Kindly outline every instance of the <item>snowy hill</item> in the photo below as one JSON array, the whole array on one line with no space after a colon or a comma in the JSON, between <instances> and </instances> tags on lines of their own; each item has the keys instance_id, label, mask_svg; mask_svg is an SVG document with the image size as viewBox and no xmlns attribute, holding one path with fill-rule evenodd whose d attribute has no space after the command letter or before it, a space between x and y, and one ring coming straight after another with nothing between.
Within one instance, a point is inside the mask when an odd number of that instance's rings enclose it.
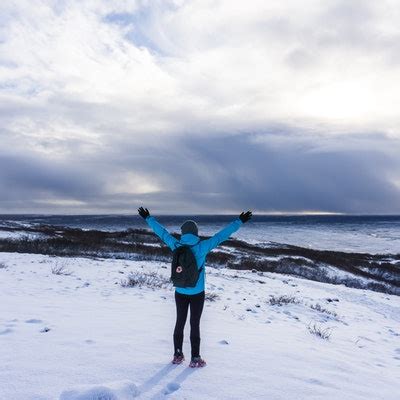
<instances>
[{"instance_id":1,"label":"snowy hill","mask_svg":"<svg viewBox=\"0 0 400 400\"><path fill-rule=\"evenodd\" d=\"M207 264L217 267L226 267L238 270L247 270L256 269L256 271L281 273L325 283L343 284L349 287L368 289L384 293L400 295L400 254L394 253L377 254L324 250L273 242L253 244L232 238L207 255ZM13 252L75 257L79 256L134 260L149 260L165 262L171 259L170 249L165 245L148 229L130 229L122 231L104 231L47 225L21 226L0 226L0 252ZM180 235L172 234L179 240ZM208 236L199 236L204 240Z\"/></svg>"},{"instance_id":2,"label":"snowy hill","mask_svg":"<svg viewBox=\"0 0 400 400\"><path fill-rule=\"evenodd\" d=\"M381 293L310 281L279 274L207 268L207 287L210 299L206 303L201 325L202 335L201 355L209 362L205 368L193 370L187 367L187 362L179 366L170 365L175 311L172 288L163 282L169 272L169 263L161 262L57 257L29 254L0 253L0 399L25 400L60 400L177 399L347 399L397 400L400 374L400 297ZM155 288L122 285L133 271L134 278L148 280L143 273L153 271L159 280ZM189 356L188 325L185 333L184 352Z\"/></svg>"}]
</instances>

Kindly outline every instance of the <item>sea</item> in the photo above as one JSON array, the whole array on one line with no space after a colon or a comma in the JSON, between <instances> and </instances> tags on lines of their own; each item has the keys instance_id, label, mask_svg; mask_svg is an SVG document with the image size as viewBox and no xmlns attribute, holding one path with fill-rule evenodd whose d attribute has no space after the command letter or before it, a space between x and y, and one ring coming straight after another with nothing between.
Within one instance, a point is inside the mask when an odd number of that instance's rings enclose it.
<instances>
[{"instance_id":1,"label":"sea","mask_svg":"<svg viewBox=\"0 0 400 400\"><path fill-rule=\"evenodd\" d=\"M253 244L271 245L286 244L324 250L331 250L351 252L359 252L375 254L400 254L400 215L394 215L299 215L253 215L252 219L231 236ZM149 228L146 223L139 215L0 215L0 232L2 227L27 227L40 224L46 224L59 226L110 231L120 231L132 228ZM192 219L199 225L199 235L213 235L239 216L236 215L154 215L160 223L166 227L170 232L180 233L180 227L186 219Z\"/></svg>"}]
</instances>

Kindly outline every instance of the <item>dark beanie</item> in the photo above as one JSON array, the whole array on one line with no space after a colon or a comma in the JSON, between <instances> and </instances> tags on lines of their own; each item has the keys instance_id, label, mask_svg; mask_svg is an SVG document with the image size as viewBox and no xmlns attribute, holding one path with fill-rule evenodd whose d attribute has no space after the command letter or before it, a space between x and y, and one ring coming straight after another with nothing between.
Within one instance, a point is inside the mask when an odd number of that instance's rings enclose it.
<instances>
[{"instance_id":1,"label":"dark beanie","mask_svg":"<svg viewBox=\"0 0 400 400\"><path fill-rule=\"evenodd\" d=\"M198 234L198 227L195 221L191 220L186 220L181 227L182 236L184 234L190 233L197 236Z\"/></svg>"}]
</instances>

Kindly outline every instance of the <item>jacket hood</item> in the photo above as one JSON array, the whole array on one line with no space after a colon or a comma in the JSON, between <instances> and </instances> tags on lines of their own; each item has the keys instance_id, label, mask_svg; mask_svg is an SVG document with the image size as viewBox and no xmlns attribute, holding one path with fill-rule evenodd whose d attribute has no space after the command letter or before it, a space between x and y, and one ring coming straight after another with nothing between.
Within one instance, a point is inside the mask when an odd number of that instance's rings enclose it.
<instances>
[{"instance_id":1,"label":"jacket hood","mask_svg":"<svg viewBox=\"0 0 400 400\"><path fill-rule=\"evenodd\" d=\"M195 244L199 241L199 237L193 234L189 233L181 235L181 237L179 241L182 244L187 244L191 245Z\"/></svg>"}]
</instances>

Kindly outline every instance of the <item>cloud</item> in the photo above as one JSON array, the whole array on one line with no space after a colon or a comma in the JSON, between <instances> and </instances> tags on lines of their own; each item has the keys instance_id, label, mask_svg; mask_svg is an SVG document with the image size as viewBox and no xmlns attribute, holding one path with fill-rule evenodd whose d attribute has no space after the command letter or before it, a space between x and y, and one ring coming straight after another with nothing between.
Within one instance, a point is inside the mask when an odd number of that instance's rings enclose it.
<instances>
[{"instance_id":1,"label":"cloud","mask_svg":"<svg viewBox=\"0 0 400 400\"><path fill-rule=\"evenodd\" d=\"M144 204L158 213L234 213L248 208L263 212L316 212L377 213L400 212L400 194L398 183L400 164L395 150L399 145L399 140L388 138L383 141L380 135L353 136L344 144L340 136L323 137L312 135L295 136L294 141L287 137L288 127L284 133L277 132L229 134L214 137L204 136L171 137L169 144L159 145L121 143L84 159L72 159L70 163L65 164L43 159L43 155L38 155L39 160L16 157L12 159L5 157L0 158L2 190L1 206L10 205L12 200L17 200L17 207L21 207L20 199L24 197L24 210L41 210L85 212L134 212L139 205Z\"/></svg>"},{"instance_id":2,"label":"cloud","mask_svg":"<svg viewBox=\"0 0 400 400\"><path fill-rule=\"evenodd\" d=\"M29 155L0 155L1 182L2 186L1 194L1 198L7 198L14 194L28 196L34 191L41 192L50 192L65 196L77 196L83 198L97 194L99 185L96 175L84 173L81 168L76 168L76 166L58 162L59 161L35 158Z\"/></svg>"},{"instance_id":3,"label":"cloud","mask_svg":"<svg viewBox=\"0 0 400 400\"><path fill-rule=\"evenodd\" d=\"M3 168L0 174L0 186L4 191L0 210L75 210L115 212L129 210L133 202L144 201L165 212L198 212L231 210L248 206L261 211L289 211L398 212L400 169L394 150L400 150L399 115L394 105L399 103L399 24L396 0L375 2L332 0L322 3L316 0L271 2L256 0L250 4L231 0L87 1L83 2L43 0L32 5L28 0L0 4L0 118Z\"/></svg>"}]
</instances>

